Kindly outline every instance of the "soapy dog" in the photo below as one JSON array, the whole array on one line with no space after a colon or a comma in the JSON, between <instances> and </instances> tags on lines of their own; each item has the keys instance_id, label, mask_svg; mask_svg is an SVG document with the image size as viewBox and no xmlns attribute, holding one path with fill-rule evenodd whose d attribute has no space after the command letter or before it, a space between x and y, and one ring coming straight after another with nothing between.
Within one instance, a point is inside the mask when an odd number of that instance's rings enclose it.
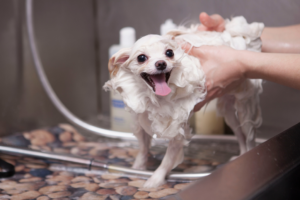
<instances>
[{"instance_id":1,"label":"soapy dog","mask_svg":"<svg viewBox=\"0 0 300 200\"><path fill-rule=\"evenodd\" d=\"M105 83L104 89L116 91L120 93L127 108L135 117L134 134L138 140L140 149L132 168L145 170L152 137L169 139L167 151L160 165L146 182L143 187L156 187L164 183L165 178L170 171L184 160L183 146L192 136L188 121L193 113L193 109L196 104L204 100L206 95L205 76L199 60L185 52L181 47L186 44L192 47L199 47L203 45L226 46L239 50L261 51L261 43L260 36L264 27L262 23L249 23L242 17L236 17L231 20L226 20L225 31L221 32L198 31L196 25L189 28L181 27L169 32L165 36L155 35L148 35L139 39L132 48L124 48L112 56L108 64L111 79ZM241 155L255 146L255 129L261 125L262 120L259 102L259 95L262 91L262 79L247 79L236 89L218 99L218 110L220 115L224 116L226 122L238 138Z\"/></svg>"}]
</instances>

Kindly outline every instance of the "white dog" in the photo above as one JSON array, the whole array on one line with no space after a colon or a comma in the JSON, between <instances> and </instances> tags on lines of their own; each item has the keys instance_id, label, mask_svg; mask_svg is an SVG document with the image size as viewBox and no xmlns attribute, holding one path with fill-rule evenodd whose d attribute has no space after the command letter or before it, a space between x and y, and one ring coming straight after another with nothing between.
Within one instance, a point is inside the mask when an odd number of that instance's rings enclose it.
<instances>
[{"instance_id":1,"label":"white dog","mask_svg":"<svg viewBox=\"0 0 300 200\"><path fill-rule=\"evenodd\" d=\"M260 36L264 26L260 23L247 24L246 20L242 17L236 17L226 23L226 28L223 33L213 32L199 32L196 26L189 29L182 27L163 36L155 35L150 35L143 37L136 42L133 47L120 50L109 61L108 68L112 79L104 85L104 90L116 90L121 94L128 110L136 115L136 122L134 133L139 142L140 150L133 166L136 169L145 169L150 143L153 136L169 139L167 151L160 165L144 185L144 187L156 187L164 183L166 175L174 168L184 160L183 149L184 141L189 140L192 135L188 124L188 120L192 113L195 105L203 100L206 94L205 77L198 59L185 53L180 46L187 41L191 46L212 45L225 45L236 49L245 50L260 51L261 45ZM255 146L255 130L262 122L259 101L259 95L262 91L261 80L245 80L238 89L218 99L218 106L220 114L224 116L227 124L231 127L238 139L241 154L249 150Z\"/></svg>"}]
</instances>

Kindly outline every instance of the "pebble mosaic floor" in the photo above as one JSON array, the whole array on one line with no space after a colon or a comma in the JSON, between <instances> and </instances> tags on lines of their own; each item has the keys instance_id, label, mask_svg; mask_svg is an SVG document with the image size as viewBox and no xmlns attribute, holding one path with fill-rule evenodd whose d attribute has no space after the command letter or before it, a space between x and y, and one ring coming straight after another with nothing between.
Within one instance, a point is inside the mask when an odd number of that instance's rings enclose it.
<instances>
[{"instance_id":1,"label":"pebble mosaic floor","mask_svg":"<svg viewBox=\"0 0 300 200\"><path fill-rule=\"evenodd\" d=\"M50 199L63 200L67 199L86 200L107 200L154 199L166 199L193 183L189 181L169 181L165 184L157 188L143 188L144 178L98 170L97 171L77 170L80 166L69 166L64 163L52 163L46 160L0 154L0 158L14 165L16 173L13 177L0 179L0 200L9 199L13 200L28 199L46 200ZM127 142L118 141L116 142L98 141L100 142L90 141L75 130L72 126L65 124L61 124L55 127L30 131L11 135L0 139L2 144L28 148L41 151L53 152L63 154L70 154L87 158L92 158L112 164L126 166L131 166L138 151L137 146L131 145ZM212 160L186 156L184 162L177 167L174 171L195 172L199 171L211 170L220 164L220 162ZM152 150L149 156L148 170L153 170L159 165L164 153ZM232 154L238 153L233 150Z\"/></svg>"}]
</instances>

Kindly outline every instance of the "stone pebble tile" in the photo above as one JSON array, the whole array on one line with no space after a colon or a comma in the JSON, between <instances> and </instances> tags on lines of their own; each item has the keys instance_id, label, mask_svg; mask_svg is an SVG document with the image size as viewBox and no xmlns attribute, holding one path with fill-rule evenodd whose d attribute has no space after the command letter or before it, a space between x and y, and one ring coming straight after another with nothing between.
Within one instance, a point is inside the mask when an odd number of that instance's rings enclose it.
<instances>
[{"instance_id":1,"label":"stone pebble tile","mask_svg":"<svg viewBox=\"0 0 300 200\"><path fill-rule=\"evenodd\" d=\"M189 183L167 183L157 188L143 188L144 179L133 177L128 177L118 174L105 173L100 175L89 173L83 174L64 171L53 171L48 168L48 163L43 160L28 157L4 155L0 155L1 158L14 165L16 173L12 178L0 179L0 199L35 199L39 200L58 199L62 200L67 199L79 199L84 200L95 199L100 200L110 199L114 200L119 199L157 199L166 197L174 194L191 184ZM53 152L73 154L98 159L116 164L121 164L125 166L130 166L138 152L137 148L118 146L118 143L113 143L88 141L73 127L67 124L61 124L57 126L45 129L41 129L13 135L0 139L1 143L22 147L26 147L38 150ZM187 159L177 169L177 171L185 171L188 169L196 169L199 164L207 166L219 164L213 161L197 159ZM156 168L160 161L150 157L149 168ZM161 157L158 152L153 152L156 157Z\"/></svg>"}]
</instances>

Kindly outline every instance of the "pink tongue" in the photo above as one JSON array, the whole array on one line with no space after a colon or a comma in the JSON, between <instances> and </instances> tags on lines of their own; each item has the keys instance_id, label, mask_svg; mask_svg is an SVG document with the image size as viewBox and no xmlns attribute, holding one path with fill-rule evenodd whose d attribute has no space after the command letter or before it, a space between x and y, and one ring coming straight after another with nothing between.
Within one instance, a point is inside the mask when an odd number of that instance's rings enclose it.
<instances>
[{"instance_id":1,"label":"pink tongue","mask_svg":"<svg viewBox=\"0 0 300 200\"><path fill-rule=\"evenodd\" d=\"M171 90L168 86L165 79L165 74L158 74L156 75L150 75L151 78L155 84L155 92L157 95L164 96L168 95L171 91Z\"/></svg>"}]
</instances>

